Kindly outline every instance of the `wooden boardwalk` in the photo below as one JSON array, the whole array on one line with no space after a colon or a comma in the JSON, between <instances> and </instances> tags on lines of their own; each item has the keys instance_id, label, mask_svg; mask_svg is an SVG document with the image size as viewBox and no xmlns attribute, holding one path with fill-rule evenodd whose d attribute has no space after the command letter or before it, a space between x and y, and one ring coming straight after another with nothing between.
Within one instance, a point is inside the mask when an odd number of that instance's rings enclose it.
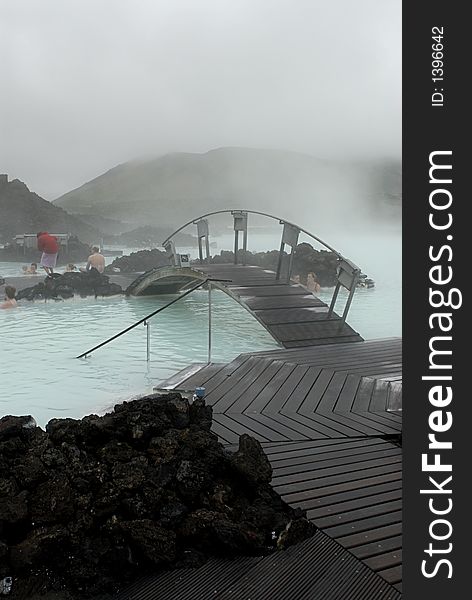
<instances>
[{"instance_id":1,"label":"wooden boardwalk","mask_svg":"<svg viewBox=\"0 0 472 600\"><path fill-rule=\"evenodd\" d=\"M116 596L116 600L322 600L400 600L402 594L341 546L318 529L313 537L282 552L276 552L266 556L248 556L231 559L211 559L198 569L184 568L166 572L139 581Z\"/></svg>"},{"instance_id":2,"label":"wooden boardwalk","mask_svg":"<svg viewBox=\"0 0 472 600\"><path fill-rule=\"evenodd\" d=\"M149 272L140 277L128 287L127 293L134 295L159 294L171 290L175 293L182 286L192 283L192 281L209 277L226 281L214 285L232 297L254 316L282 347L287 348L362 341L362 337L346 323L342 322L338 314L334 313L328 318L328 306L303 286L293 282L287 283L276 280L274 272L256 266L227 264L196 265L189 268L166 267Z\"/></svg>"},{"instance_id":3,"label":"wooden boardwalk","mask_svg":"<svg viewBox=\"0 0 472 600\"><path fill-rule=\"evenodd\" d=\"M240 434L249 433L262 443L274 470L273 485L286 501L307 510L308 517L325 533L396 589L401 592L401 506L402 498L401 475L401 449L398 443L401 430L401 413L388 411L389 406L401 406L401 338L278 350L241 355L227 365L219 364L188 367L158 387L191 392L197 386L205 386L207 403L213 407L213 429L222 442L230 446L237 444Z\"/></svg>"}]
</instances>

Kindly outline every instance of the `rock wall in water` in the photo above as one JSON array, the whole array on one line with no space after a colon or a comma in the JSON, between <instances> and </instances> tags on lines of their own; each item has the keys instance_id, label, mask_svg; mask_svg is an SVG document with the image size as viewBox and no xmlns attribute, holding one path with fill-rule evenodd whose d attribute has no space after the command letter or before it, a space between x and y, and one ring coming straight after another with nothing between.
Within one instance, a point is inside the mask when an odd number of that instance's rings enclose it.
<instances>
[{"instance_id":1,"label":"rock wall in water","mask_svg":"<svg viewBox=\"0 0 472 600\"><path fill-rule=\"evenodd\" d=\"M123 293L121 286L115 283L110 283L107 275L100 274L97 270L93 269L88 272L69 272L62 275L56 274L52 277L47 277L42 281L35 285L22 290L16 295L17 300L25 299L29 301L47 299L63 299L70 298L77 294L82 297L91 296L109 296Z\"/></svg>"}]
</instances>

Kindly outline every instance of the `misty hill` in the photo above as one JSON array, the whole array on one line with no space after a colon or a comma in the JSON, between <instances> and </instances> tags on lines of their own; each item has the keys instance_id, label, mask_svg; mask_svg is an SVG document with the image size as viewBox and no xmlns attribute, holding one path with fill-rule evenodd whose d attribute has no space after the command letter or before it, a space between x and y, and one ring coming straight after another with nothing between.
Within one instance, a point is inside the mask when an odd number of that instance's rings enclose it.
<instances>
[{"instance_id":1,"label":"misty hill","mask_svg":"<svg viewBox=\"0 0 472 600\"><path fill-rule=\"evenodd\" d=\"M77 236L84 242L92 242L100 240L101 235L99 231L81 220L75 216L69 214L63 209L45 200L36 194L30 191L24 183L17 179L9 182L6 175L1 175L0 180L0 239L7 241L17 234L28 233L33 233L43 230L51 231L57 233L70 233Z\"/></svg>"},{"instance_id":2,"label":"misty hill","mask_svg":"<svg viewBox=\"0 0 472 600\"><path fill-rule=\"evenodd\" d=\"M175 153L148 160L137 160L121 164L93 180L55 200L55 204L75 213L100 215L109 218L131 221L139 225L172 226L178 225L204 213L225 208L245 208L269 212L313 227L322 223L333 224L373 218L398 220L400 216L401 196L401 173L400 162L359 163L321 160L308 155L292 152L243 148L222 148L201 154Z\"/></svg>"},{"instance_id":3,"label":"misty hill","mask_svg":"<svg viewBox=\"0 0 472 600\"><path fill-rule=\"evenodd\" d=\"M82 221L106 235L118 235L133 228L133 225L128 224L116 219L112 219L95 214L79 214L74 212L75 216Z\"/></svg>"},{"instance_id":4,"label":"misty hill","mask_svg":"<svg viewBox=\"0 0 472 600\"><path fill-rule=\"evenodd\" d=\"M125 232L119 235L107 236L104 238L106 243L115 245L120 244L125 246L134 248L143 247L160 246L165 239L173 233L172 228L166 227L141 226L130 231ZM181 246L197 246L198 242L198 238L188 233L180 232L173 237L175 243Z\"/></svg>"}]
</instances>

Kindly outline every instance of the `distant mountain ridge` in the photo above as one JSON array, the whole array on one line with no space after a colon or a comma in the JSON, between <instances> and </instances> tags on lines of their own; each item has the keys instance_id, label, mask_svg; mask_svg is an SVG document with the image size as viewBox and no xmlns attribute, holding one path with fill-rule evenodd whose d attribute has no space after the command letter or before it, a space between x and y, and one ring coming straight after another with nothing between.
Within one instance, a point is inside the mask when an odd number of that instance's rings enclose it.
<instances>
[{"instance_id":1,"label":"distant mountain ridge","mask_svg":"<svg viewBox=\"0 0 472 600\"><path fill-rule=\"evenodd\" d=\"M7 241L16 235L24 233L35 233L42 230L58 233L70 233L77 236L84 242L96 242L100 240L101 232L75 216L69 214L62 208L47 201L29 190L26 184L17 179L9 181L7 175L0 175L0 239Z\"/></svg>"},{"instance_id":2,"label":"distant mountain ridge","mask_svg":"<svg viewBox=\"0 0 472 600\"><path fill-rule=\"evenodd\" d=\"M359 163L321 160L305 154L276 150L260 150L248 148L221 148L201 154L183 153L168 154L152 159L131 161L117 166L96 178L56 199L53 203L73 213L98 216L132 222L138 225L175 226L207 212L229 208L245 208L270 212L298 222L301 215L311 214L314 222L324 221L334 223L343 219L381 218L399 221L401 212L401 161Z\"/></svg>"}]
</instances>

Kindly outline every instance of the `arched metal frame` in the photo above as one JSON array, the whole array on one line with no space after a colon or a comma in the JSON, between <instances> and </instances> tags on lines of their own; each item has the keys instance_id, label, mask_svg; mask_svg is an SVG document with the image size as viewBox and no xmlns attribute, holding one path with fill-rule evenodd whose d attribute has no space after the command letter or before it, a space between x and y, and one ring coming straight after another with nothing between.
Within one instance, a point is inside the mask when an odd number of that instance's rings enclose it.
<instances>
[{"instance_id":1,"label":"arched metal frame","mask_svg":"<svg viewBox=\"0 0 472 600\"><path fill-rule=\"evenodd\" d=\"M197 224L202 219L219 214L229 213L233 215L245 214L255 214L273 219L284 225L286 224L295 229L297 229L317 241L332 252L336 254L340 259L345 259L345 257L331 246L318 237L299 226L285 219L266 213L258 211L243 209L226 209L224 210L214 211L192 219L183 225L164 240L163 246L177 234L191 224ZM246 222L246 228L247 226L247 220Z\"/></svg>"},{"instance_id":2,"label":"arched metal frame","mask_svg":"<svg viewBox=\"0 0 472 600\"><path fill-rule=\"evenodd\" d=\"M239 231L243 231L243 256L245 256L247 248L247 214L254 214L266 217L277 221L284 226L280 246L277 273L277 279L280 278L284 248L288 244L291 248L287 280L290 279L293 260L293 254L298 242L299 233L303 233L323 246L337 256L340 261L345 261L353 271L358 271L360 275L360 269L351 261L345 257L338 251L323 240L305 229L285 219L266 213L258 211L242 209L225 209L204 214L189 221L183 225L166 238L162 244L166 248L173 237L191 224L197 225L197 231L199 243L199 256L201 264L204 261L202 249L202 239L205 238L206 246L206 258L209 259L209 234L207 217L209 217L220 214L231 214L234 219L235 241L235 263L237 263L238 257L238 237Z\"/></svg>"},{"instance_id":3,"label":"arched metal frame","mask_svg":"<svg viewBox=\"0 0 472 600\"><path fill-rule=\"evenodd\" d=\"M205 238L206 248L206 263L210 258L209 245L209 230L207 218L219 214L232 214L234 221L234 264L238 263L239 239L239 232L243 231L243 264L245 264L247 245L247 232L248 214L254 214L262 216L278 221L283 227L276 274L276 279L279 280L281 276L283 258L286 244L290 247L289 261L286 278L288 284L290 280L295 250L298 244L299 234L303 233L323 246L337 256L339 262L337 272L337 282L328 313L328 318L333 314L338 294L341 286L348 290L349 294L341 320L341 326L346 319L361 272L360 268L323 240L305 229L285 219L264 212L242 209L225 209L204 214L187 222L169 236L162 245L167 249L172 242L173 237L191 224L197 225L200 264L204 262L202 247L202 239ZM173 246L173 257L178 257Z\"/></svg>"},{"instance_id":4,"label":"arched metal frame","mask_svg":"<svg viewBox=\"0 0 472 600\"><path fill-rule=\"evenodd\" d=\"M214 215L230 213L233 217L235 237L234 242L234 260L237 265L239 246L239 232L243 232L243 265L245 261L247 246L247 228L248 214L255 214L267 217L278 221L283 227L276 278L280 278L283 254L285 245L290 246L289 265L287 277L287 283L290 278L294 254L300 233L304 233L338 256L337 283L327 315L327 319L332 316L340 287L342 286L350 292L340 323L341 329L346 319L349 309L361 271L357 266L332 247L318 237L293 223L272 215L258 211L229 209L208 213L186 223L169 236L162 245L165 249L174 269L179 268L179 273L188 272L190 280L180 288L185 291L178 297L141 320L77 357L81 358L87 356L97 349L107 344L143 322L147 329L147 361L150 361L150 338L149 319L169 306L201 286L205 283L209 283L209 320L208 361L211 361L211 292L212 284L232 297L248 310L250 310L241 300L237 294L233 294L229 288L222 285L229 280L214 279L203 273L198 274L193 268L182 265L181 256L176 250L173 237L192 223L197 226L200 262L204 263L202 240L205 239L205 247L206 261L209 262L210 255L209 244L209 227L206 218ZM134 283L143 285L149 274L158 271L162 278L163 273L162 268L143 274L147 277L140 276ZM189 289L185 289L192 279L200 279L199 283ZM267 328L265 323L254 312L250 311L261 324ZM175 274L171 267L163 267L170 270L169 276L173 278Z\"/></svg>"}]
</instances>

